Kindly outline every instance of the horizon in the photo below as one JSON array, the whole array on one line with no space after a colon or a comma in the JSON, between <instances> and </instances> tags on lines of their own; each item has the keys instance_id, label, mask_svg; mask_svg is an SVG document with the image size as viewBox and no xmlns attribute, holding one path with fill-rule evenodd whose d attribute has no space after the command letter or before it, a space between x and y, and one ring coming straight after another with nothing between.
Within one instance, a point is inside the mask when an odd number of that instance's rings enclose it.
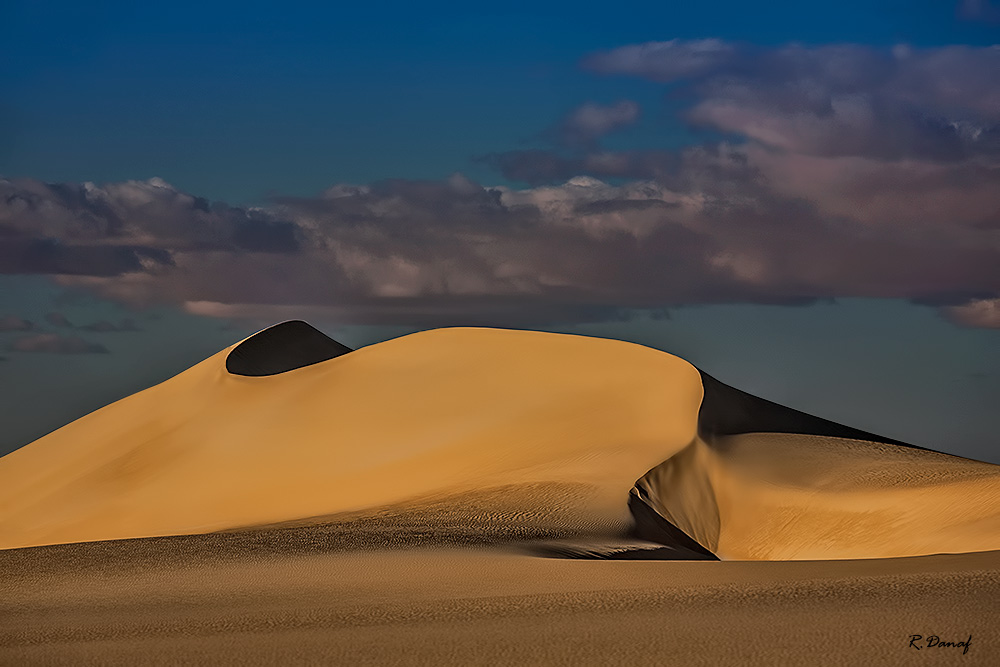
<instances>
[{"instance_id":1,"label":"horizon","mask_svg":"<svg viewBox=\"0 0 1000 667\"><path fill-rule=\"evenodd\" d=\"M430 328L475 324L616 338L670 352L737 389L826 419L946 453L1000 464L995 414L1000 387L1000 5L966 0L952 3L852 2L835 6L631 3L597 11L566 3L454 8L438 3L370 8L175 3L165 10L125 1L80 9L71 3L13 3L0 100L0 346L1 456L111 402L175 375L270 323L299 318L354 348Z\"/></svg>"}]
</instances>

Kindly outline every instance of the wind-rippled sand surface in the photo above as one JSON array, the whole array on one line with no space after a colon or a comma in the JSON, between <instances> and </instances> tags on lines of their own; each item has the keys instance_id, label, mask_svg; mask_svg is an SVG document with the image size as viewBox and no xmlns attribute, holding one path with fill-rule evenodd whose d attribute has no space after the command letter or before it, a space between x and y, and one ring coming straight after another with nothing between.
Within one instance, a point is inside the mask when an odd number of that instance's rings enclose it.
<instances>
[{"instance_id":1,"label":"wind-rippled sand surface","mask_svg":"<svg viewBox=\"0 0 1000 667\"><path fill-rule=\"evenodd\" d=\"M328 554L275 554L257 557L230 543L228 558L171 560L161 565L147 558L130 559L143 540L108 543L88 566L86 554L55 568L46 548L0 552L4 592L0 606L0 664L303 664L682 664L819 665L996 664L1000 657L1000 635L996 623L996 602L1000 597L1000 555L996 552L863 561L732 562L622 561L548 559L486 549L434 549ZM967 655L959 648L910 648L913 633L957 641L973 636Z\"/></svg>"}]
</instances>

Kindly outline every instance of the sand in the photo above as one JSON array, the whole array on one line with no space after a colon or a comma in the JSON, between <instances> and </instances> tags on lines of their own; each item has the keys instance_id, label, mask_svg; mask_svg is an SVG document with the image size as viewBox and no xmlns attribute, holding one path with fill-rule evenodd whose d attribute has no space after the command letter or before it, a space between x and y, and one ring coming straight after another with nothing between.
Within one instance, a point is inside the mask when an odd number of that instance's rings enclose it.
<instances>
[{"instance_id":1,"label":"sand","mask_svg":"<svg viewBox=\"0 0 1000 667\"><path fill-rule=\"evenodd\" d=\"M436 502L436 515L473 533L498 530L514 540L522 534L622 539L632 533L695 557L772 560L894 557L1000 549L1000 467L907 446L785 408L722 385L677 356L622 341L523 331L465 328L431 330L352 351L299 321L273 327L223 351L170 380L94 412L0 460L0 548L210 532L299 521L343 524L343 514L420 513ZM477 510L458 509L470 497L479 497ZM782 433L740 433L741 429L766 427Z\"/></svg>"},{"instance_id":2,"label":"sand","mask_svg":"<svg viewBox=\"0 0 1000 667\"><path fill-rule=\"evenodd\" d=\"M484 549L430 549L329 554L287 552L250 558L239 542L203 550L203 556L170 558L176 544L160 543L160 559L132 558L138 541L110 542L88 556L85 545L0 552L0 580L5 582L0 604L0 664L135 665L205 664L638 665L877 665L932 664L985 665L1000 661L1000 633L994 619L1000 593L1000 556L997 552L884 560L765 562L635 562L549 559ZM910 648L912 634L958 642L973 637L967 654L959 647ZM181 541L202 541L209 536L189 536Z\"/></svg>"},{"instance_id":3,"label":"sand","mask_svg":"<svg viewBox=\"0 0 1000 667\"><path fill-rule=\"evenodd\" d=\"M584 337L488 329L437 329L352 351L301 324L266 330L145 391L108 406L0 459L0 664L628 664L1000 664L1000 634L994 621L1000 592L1000 467L918 448L781 407L723 385L677 357L637 345Z\"/></svg>"},{"instance_id":4,"label":"sand","mask_svg":"<svg viewBox=\"0 0 1000 667\"><path fill-rule=\"evenodd\" d=\"M1000 466L919 449L840 438L796 434L760 433L716 438L710 445L701 439L645 475L636 486L658 512L722 559L766 560L878 558L1000 549Z\"/></svg>"},{"instance_id":5,"label":"sand","mask_svg":"<svg viewBox=\"0 0 1000 667\"><path fill-rule=\"evenodd\" d=\"M526 490L525 509L557 501L532 496L537 484L586 486L586 506L576 513L599 525L629 520L625 499L636 478L694 440L701 387L697 370L682 359L637 345L616 341L530 332L477 329L445 329L416 334L364 348L324 362L270 377L242 377L225 371L227 349L170 380L101 409L0 459L0 548L69 542L205 532L385 506L417 498L451 496L490 487L521 486Z\"/></svg>"}]
</instances>

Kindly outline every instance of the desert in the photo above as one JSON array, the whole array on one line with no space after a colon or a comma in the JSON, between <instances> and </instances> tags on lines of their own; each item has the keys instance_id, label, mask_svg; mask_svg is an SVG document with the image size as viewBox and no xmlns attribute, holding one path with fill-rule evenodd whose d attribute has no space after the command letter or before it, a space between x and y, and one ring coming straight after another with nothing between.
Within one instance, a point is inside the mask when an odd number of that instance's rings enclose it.
<instances>
[{"instance_id":1,"label":"desert","mask_svg":"<svg viewBox=\"0 0 1000 667\"><path fill-rule=\"evenodd\" d=\"M902 664L915 658L988 664L1000 654L992 615L1000 584L1000 467L907 445L776 405L729 387L674 355L622 341L517 330L458 328L430 330L351 351L300 320L266 328L169 380L96 411L0 459L0 658L12 664L342 663L371 664L646 664L652 654L667 664ZM954 643L916 650L913 634Z\"/></svg>"}]
</instances>

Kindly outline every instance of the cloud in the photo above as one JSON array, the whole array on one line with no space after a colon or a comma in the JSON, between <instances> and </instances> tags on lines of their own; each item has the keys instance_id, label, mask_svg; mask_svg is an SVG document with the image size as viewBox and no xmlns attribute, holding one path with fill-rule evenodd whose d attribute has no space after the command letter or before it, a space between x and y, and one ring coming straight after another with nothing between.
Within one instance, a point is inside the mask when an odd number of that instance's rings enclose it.
<instances>
[{"instance_id":1,"label":"cloud","mask_svg":"<svg viewBox=\"0 0 1000 667\"><path fill-rule=\"evenodd\" d=\"M91 343L77 336L68 336L52 333L37 333L16 338L9 344L8 349L12 351L40 353L77 354L102 353L109 353L108 349L101 344Z\"/></svg>"},{"instance_id":2,"label":"cloud","mask_svg":"<svg viewBox=\"0 0 1000 667\"><path fill-rule=\"evenodd\" d=\"M9 315L0 316L0 332L23 331L27 331L33 329L34 326L32 322L13 315Z\"/></svg>"},{"instance_id":3,"label":"cloud","mask_svg":"<svg viewBox=\"0 0 1000 667\"><path fill-rule=\"evenodd\" d=\"M3 273L12 274L85 275L104 276L113 276L142 270L146 264L170 264L169 256L148 247L136 247L109 245L105 246L88 246L68 244L52 237L30 239L16 238L0 238L0 267Z\"/></svg>"},{"instance_id":4,"label":"cloud","mask_svg":"<svg viewBox=\"0 0 1000 667\"><path fill-rule=\"evenodd\" d=\"M115 324L106 320L103 320L79 327L82 330L101 333L120 332L135 332L141 330L132 318L124 318L119 324Z\"/></svg>"},{"instance_id":5,"label":"cloud","mask_svg":"<svg viewBox=\"0 0 1000 667\"><path fill-rule=\"evenodd\" d=\"M950 319L964 326L1000 329L1000 298L995 299L979 299L973 300L966 304L946 308L945 313Z\"/></svg>"},{"instance_id":6,"label":"cloud","mask_svg":"<svg viewBox=\"0 0 1000 667\"><path fill-rule=\"evenodd\" d=\"M45 315L46 322L53 326L65 328L73 328L73 325L64 314L57 312L50 312Z\"/></svg>"},{"instance_id":7,"label":"cloud","mask_svg":"<svg viewBox=\"0 0 1000 667\"><path fill-rule=\"evenodd\" d=\"M337 322L422 325L531 323L612 319L629 309L730 302L801 304L842 295L920 299L950 307L960 305L951 295L1000 295L999 254L994 232L960 204L990 184L989 174L966 178L934 191L934 171L910 191L902 187L914 174L836 167L833 175L858 174L841 182L824 175L825 161L772 165L770 152L750 146L693 147L677 155L675 167L658 179L613 185L591 177L577 177L559 185L520 189L483 187L458 175L445 181L388 181L365 186L336 186L316 198L285 198L254 214L294 225L295 253L249 252L238 246L207 248L173 236L162 250L172 255L172 265L116 276L56 276L62 285L86 288L126 304L173 303L199 315L229 319L314 317ZM129 326L100 321L84 328L99 332L122 331ZM936 210L917 188L931 199L955 190ZM837 182L841 197L824 198L823 188Z\"/></svg>"},{"instance_id":8,"label":"cloud","mask_svg":"<svg viewBox=\"0 0 1000 667\"><path fill-rule=\"evenodd\" d=\"M178 251L275 253L294 253L298 246L294 225L258 211L215 204L179 191L160 179L155 178L145 182L133 181L97 186L93 184L50 184L28 179L16 181L0 179L0 272L11 274L38 274L107 277L169 269L173 264L172 252Z\"/></svg>"},{"instance_id":9,"label":"cloud","mask_svg":"<svg viewBox=\"0 0 1000 667\"><path fill-rule=\"evenodd\" d=\"M959 5L959 15L964 18L972 20L980 20L990 22L1000 22L1000 4L990 0L960 0Z\"/></svg>"},{"instance_id":10,"label":"cloud","mask_svg":"<svg viewBox=\"0 0 1000 667\"><path fill-rule=\"evenodd\" d=\"M634 124L639 119L640 109L639 104L629 100L622 100L614 104L606 106L591 102L586 103L575 109L559 124L557 132L562 141L570 145L591 144L601 137Z\"/></svg>"},{"instance_id":11,"label":"cloud","mask_svg":"<svg viewBox=\"0 0 1000 667\"><path fill-rule=\"evenodd\" d=\"M127 305L174 304L199 315L240 320L309 317L341 323L435 326L459 324L531 324L619 318L627 311L710 303L804 304L837 297L899 298L927 304L964 326L993 326L990 305L1000 295L1000 185L998 48L879 49L855 45L759 47L716 41L675 41L603 51L585 62L593 72L648 78L689 100L683 122L724 132L727 139L674 150L609 151L596 146L600 135L629 123L630 107L598 107L566 118L582 140L575 145L488 155L482 159L529 188L485 187L458 174L440 181L390 180L364 185L338 184L313 197L283 197L255 209L208 202L157 180L99 185L0 181L0 258L0 271L16 272L25 267L51 275L61 285L88 290ZM63 249L65 260L43 262L26 250L40 243ZM111 331L112 323L94 323L94 331Z\"/></svg>"},{"instance_id":12,"label":"cloud","mask_svg":"<svg viewBox=\"0 0 1000 667\"><path fill-rule=\"evenodd\" d=\"M599 178L657 179L666 177L679 163L679 156L674 152L659 150L625 151L591 150L576 154L566 155L555 151L542 149L528 149L478 156L478 161L496 168L509 180L522 182L534 186L562 182L579 175L587 175Z\"/></svg>"},{"instance_id":13,"label":"cloud","mask_svg":"<svg viewBox=\"0 0 1000 667\"><path fill-rule=\"evenodd\" d=\"M959 46L917 49L902 45L889 49L847 44L810 47L798 45L770 48L717 42L676 40L627 46L591 55L583 66L601 74L635 76L676 86L695 101L686 118L692 125L737 134L775 149L827 157L850 156L894 159L962 160L982 156L996 158L1000 153L1000 89L995 72L1000 71L1000 46L978 48Z\"/></svg>"},{"instance_id":14,"label":"cloud","mask_svg":"<svg viewBox=\"0 0 1000 667\"><path fill-rule=\"evenodd\" d=\"M583 62L586 68L604 74L626 73L663 82L680 80L702 76L734 62L739 58L741 48L717 39L689 40L675 40L629 45L590 56Z\"/></svg>"}]
</instances>

